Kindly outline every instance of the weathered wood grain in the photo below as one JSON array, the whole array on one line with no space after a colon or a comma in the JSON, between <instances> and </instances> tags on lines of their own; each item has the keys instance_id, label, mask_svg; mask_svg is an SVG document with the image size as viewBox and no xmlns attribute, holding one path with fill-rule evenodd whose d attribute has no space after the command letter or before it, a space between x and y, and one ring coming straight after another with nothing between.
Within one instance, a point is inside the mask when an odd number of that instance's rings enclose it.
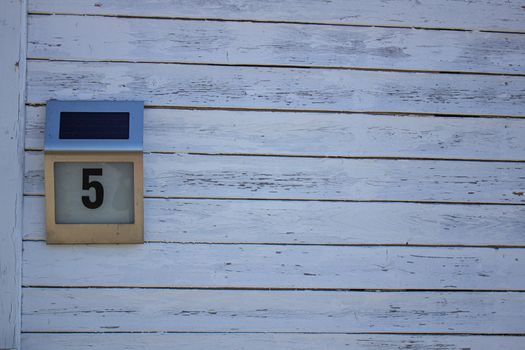
<instances>
[{"instance_id":1,"label":"weathered wood grain","mask_svg":"<svg viewBox=\"0 0 525 350\"><path fill-rule=\"evenodd\" d=\"M456 1L452 0L430 1L384 1L378 0L366 1L352 0L354 1L339 0L327 2L290 0L286 1L271 0L243 1L218 1L212 0L200 1L197 7L192 0L159 0L143 2L137 2L126 0L70 0L66 2L59 0L30 0L29 5L29 12L123 15L136 16L211 18L271 21L290 21L343 24L433 27L525 31L525 12L522 1L516 0L502 1L484 0Z\"/></svg>"},{"instance_id":2,"label":"weathered wood grain","mask_svg":"<svg viewBox=\"0 0 525 350\"><path fill-rule=\"evenodd\" d=\"M305 202L297 201L196 200L178 199L154 199L146 198L144 203L145 209L145 240L151 242L246 243L325 244L382 244L415 245L462 245L525 246L525 206L479 205L455 205L400 203ZM27 196L24 200L24 219L23 238L31 240L45 240L44 198Z\"/></svg>"},{"instance_id":3,"label":"weathered wood grain","mask_svg":"<svg viewBox=\"0 0 525 350\"><path fill-rule=\"evenodd\" d=\"M21 241L22 219L24 147L23 143L24 131L24 110L26 53L26 8L27 4L25 0L2 0L0 4L0 157L0 188L1 198L0 207L0 349L18 349L20 345L21 281L21 265L22 245Z\"/></svg>"},{"instance_id":4,"label":"weathered wood grain","mask_svg":"<svg viewBox=\"0 0 525 350\"><path fill-rule=\"evenodd\" d=\"M133 63L72 62L28 61L27 101L31 103L42 103L50 99L144 100L147 105L224 107L231 108L385 112L447 114L524 116L525 98L525 77L418 73L294 68L275 68Z\"/></svg>"},{"instance_id":5,"label":"weathered wood grain","mask_svg":"<svg viewBox=\"0 0 525 350\"><path fill-rule=\"evenodd\" d=\"M146 151L172 151L179 152L293 155L379 157L416 157L450 159L525 160L525 119L511 118L485 118L402 116L391 116L350 114L308 113L196 110L145 109L144 147ZM43 150L45 107L27 107L25 145L27 149Z\"/></svg>"},{"instance_id":6,"label":"weathered wood grain","mask_svg":"<svg viewBox=\"0 0 525 350\"><path fill-rule=\"evenodd\" d=\"M45 103L49 98L72 99L145 100L149 107L182 107L187 109L146 109L146 152L145 158L146 238L155 242L137 246L47 246L44 242L25 241L24 254L24 287L23 330L27 332L160 332L156 334L25 334L23 345L29 348L150 348L152 341L157 348L322 348L522 348L525 337L468 337L463 334L525 334L525 292L525 277L525 248L436 247L431 245L474 245L519 246L525 244L525 188L525 163L465 161L469 160L524 160L525 76L368 71L341 69L346 67L506 74L523 73L524 35L513 33L485 33L477 29L525 32L525 9L521 1L496 2L492 0L391 2L387 1L220 1L154 0L134 3L127 0L32 0L29 11L108 15L112 16L31 16L30 51L35 57L60 61L31 60L28 71L28 103ZM43 240L43 197L25 196L23 236L29 240ZM26 153L25 192L42 195L42 152ZM26 148L42 149L42 108L30 107ZM464 202L470 204L374 203L331 202L322 200ZM447 160L326 159L322 156L458 159ZM475 29L471 32L406 29L411 26ZM266 111L190 111L191 107L262 110ZM130 63L64 62L59 60L124 60ZM185 153L231 153L245 156L191 155ZM425 247L390 247L385 244L429 244ZM409 333L405 335L333 334L335 333ZM463 118L459 116L507 116L519 118ZM342 289L384 290L380 292L349 292ZM186 20L180 18L221 18L217 21ZM153 197L233 198L222 200ZM369 113L359 114L314 113L318 111ZM312 67L316 68L260 67L256 65ZM413 336L419 333L446 333L446 335ZM283 201L274 199L306 199L315 201ZM224 332L202 334L161 332ZM120 16L173 18L116 18ZM517 205L482 205L477 202ZM374 25L406 28L378 28Z\"/></svg>"},{"instance_id":7,"label":"weathered wood grain","mask_svg":"<svg viewBox=\"0 0 525 350\"><path fill-rule=\"evenodd\" d=\"M409 160L304 158L300 157L214 156L181 154L144 154L144 184L146 197L213 197L266 199L317 199L464 202L507 203L523 203L525 188L524 163L435 161ZM26 152L25 175L25 194L43 194L43 152Z\"/></svg>"},{"instance_id":8,"label":"weathered wood grain","mask_svg":"<svg viewBox=\"0 0 525 350\"><path fill-rule=\"evenodd\" d=\"M113 60L231 64L348 67L413 70L452 71L506 73L525 73L523 58L525 54L525 36L520 34L422 30L387 28L374 28L339 26L318 26L293 24L186 21L84 16L29 16L28 57L82 60Z\"/></svg>"},{"instance_id":9,"label":"weathered wood grain","mask_svg":"<svg viewBox=\"0 0 525 350\"><path fill-rule=\"evenodd\" d=\"M114 333L86 334L26 333L22 335L22 349L31 350L81 349L102 350L141 350L146 348L152 350L162 350L171 348L184 349L219 349L266 350L270 348L274 349L299 350L314 350L323 349L329 344L330 349L368 350L372 349L393 350L405 349L430 350L492 349L501 348L508 350L522 350L525 338L517 336L473 336L451 335L414 335L320 334L244 333L134 333L122 334Z\"/></svg>"},{"instance_id":10,"label":"weathered wood grain","mask_svg":"<svg viewBox=\"0 0 525 350\"><path fill-rule=\"evenodd\" d=\"M222 332L226 331L301 332L416 332L524 334L525 330L522 311L525 306L525 293L482 293L438 292L434 293L406 292L395 293L359 292L272 291L129 289L56 289L24 288L23 331L203 331Z\"/></svg>"},{"instance_id":11,"label":"weathered wood grain","mask_svg":"<svg viewBox=\"0 0 525 350\"><path fill-rule=\"evenodd\" d=\"M26 241L24 245L23 268L23 286L121 286L158 287L215 287L285 288L374 289L453 289L514 290L525 289L525 249L509 249L421 247L370 247L326 246L182 244L151 243L143 245L112 246L106 245L59 246Z\"/></svg>"}]
</instances>

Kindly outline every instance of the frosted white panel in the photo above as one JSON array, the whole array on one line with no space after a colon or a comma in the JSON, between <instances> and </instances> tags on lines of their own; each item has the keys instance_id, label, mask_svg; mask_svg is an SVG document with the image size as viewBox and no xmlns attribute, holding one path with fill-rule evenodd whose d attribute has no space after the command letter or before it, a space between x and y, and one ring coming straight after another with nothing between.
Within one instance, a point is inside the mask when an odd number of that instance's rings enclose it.
<instances>
[{"instance_id":1,"label":"frosted white panel","mask_svg":"<svg viewBox=\"0 0 525 350\"><path fill-rule=\"evenodd\" d=\"M55 164L54 170L55 174L55 218L57 224L128 224L134 222L133 163L70 163L60 162Z\"/></svg>"}]
</instances>

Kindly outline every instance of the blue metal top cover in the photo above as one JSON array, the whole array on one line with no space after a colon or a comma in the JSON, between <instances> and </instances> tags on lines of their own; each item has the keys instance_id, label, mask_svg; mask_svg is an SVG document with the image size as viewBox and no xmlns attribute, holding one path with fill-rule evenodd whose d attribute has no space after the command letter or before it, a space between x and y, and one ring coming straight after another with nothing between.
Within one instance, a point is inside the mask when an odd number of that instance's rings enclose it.
<instances>
[{"instance_id":1,"label":"blue metal top cover","mask_svg":"<svg viewBox=\"0 0 525 350\"><path fill-rule=\"evenodd\" d=\"M51 100L47 102L44 150L50 151L143 151L143 117L144 103L140 101L65 101Z\"/></svg>"}]
</instances>

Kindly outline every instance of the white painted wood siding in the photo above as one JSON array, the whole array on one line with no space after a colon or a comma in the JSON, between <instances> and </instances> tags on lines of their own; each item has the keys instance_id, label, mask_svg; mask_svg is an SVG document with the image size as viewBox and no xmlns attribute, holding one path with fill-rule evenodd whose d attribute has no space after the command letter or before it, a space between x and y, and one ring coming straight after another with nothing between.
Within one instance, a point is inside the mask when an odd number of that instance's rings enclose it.
<instances>
[{"instance_id":1,"label":"white painted wood siding","mask_svg":"<svg viewBox=\"0 0 525 350\"><path fill-rule=\"evenodd\" d=\"M171 331L244 332L335 332L339 333L366 332L416 332L468 333L472 332L521 334L525 331L521 306L525 302L523 293L445 292L360 292L320 291L198 290L115 289L99 288L95 289L65 288L55 289L27 288L25 292L26 330L33 331L53 330L57 332L78 331L92 332L108 330L129 331Z\"/></svg>"},{"instance_id":2,"label":"white painted wood siding","mask_svg":"<svg viewBox=\"0 0 525 350\"><path fill-rule=\"evenodd\" d=\"M87 16L31 16L29 26L30 34L29 51L33 57L80 60L128 60L150 62L176 62L284 66L309 66L343 68L371 68L388 70L459 71L512 74L524 72L525 38L521 34L460 31L439 31L393 28L334 26L313 26L309 25L277 23L179 21ZM74 32L64 38L63 31L65 27L76 28ZM84 36L89 31L90 37Z\"/></svg>"},{"instance_id":3,"label":"white painted wood siding","mask_svg":"<svg viewBox=\"0 0 525 350\"><path fill-rule=\"evenodd\" d=\"M201 65L113 62L109 71L107 62L63 62L35 60L28 62L27 95L30 103L43 103L50 99L66 99L73 95L81 99L109 99L132 100L143 99L146 105L182 107L208 107L212 105L218 108L241 109L366 112L387 113L504 116L523 116L523 101L525 97L525 76L475 75L346 70L298 68L248 67Z\"/></svg>"},{"instance_id":4,"label":"white painted wood siding","mask_svg":"<svg viewBox=\"0 0 525 350\"><path fill-rule=\"evenodd\" d=\"M455 248L411 247L369 247L249 245L233 244L228 245L151 243L138 247L123 247L114 255L114 246L96 247L77 246L64 249L60 246L47 246L40 242L25 242L24 247L25 254L23 264L25 271L23 283L27 285L46 286L64 285L69 286L126 286L149 287L278 288L363 289L421 289L447 289L518 290L525 289L525 272L522 261L523 255L518 249Z\"/></svg>"},{"instance_id":5,"label":"white painted wood siding","mask_svg":"<svg viewBox=\"0 0 525 350\"><path fill-rule=\"evenodd\" d=\"M523 338L519 336L502 336L413 335L327 334L297 333L288 334L276 333L133 333L126 334L112 333L80 334L56 333L24 333L22 337L25 349L31 350L82 349L104 350L108 349L119 350L140 350L144 349L161 350L173 348L182 349L215 349L219 348L255 350L279 349L286 350L316 350L325 348L328 343L331 349L367 350L373 349L397 350L401 347L417 349L492 349L503 348L509 350L522 350Z\"/></svg>"},{"instance_id":6,"label":"white painted wood siding","mask_svg":"<svg viewBox=\"0 0 525 350\"><path fill-rule=\"evenodd\" d=\"M370 0L365 2L357 0L338 0L327 2L321 2L313 0L300 1L292 0L271 0L249 1L235 0L223 1L209 0L199 1L198 6L191 0L157 0L141 1L138 5L135 1L125 0L70 0L65 3L60 0L34 0L29 2L29 11L36 13L62 13L115 15L147 17L190 18L260 21L281 21L354 25L397 26L454 29L495 30L525 32L525 11L523 11L523 0L507 0L503 3L493 0L476 0L464 1L446 0L392 1Z\"/></svg>"},{"instance_id":7,"label":"white painted wood siding","mask_svg":"<svg viewBox=\"0 0 525 350\"><path fill-rule=\"evenodd\" d=\"M71 0L30 0L28 7L28 64L25 145L23 241L23 301L22 344L24 349L208 349L466 349L525 348L525 67L525 3L521 1L297 1L183 0ZM50 99L145 100L145 245L49 246L44 243L43 134L46 101Z\"/></svg>"},{"instance_id":8,"label":"white painted wood siding","mask_svg":"<svg viewBox=\"0 0 525 350\"><path fill-rule=\"evenodd\" d=\"M218 200L211 199L145 198L145 241L150 242L199 243L262 243L356 245L437 245L460 246L493 246L502 247L525 246L525 206L517 205L458 204L365 202L328 201ZM24 205L24 239L29 240L45 240L44 213L44 201L42 196L27 196Z\"/></svg>"},{"instance_id":9,"label":"white painted wood siding","mask_svg":"<svg viewBox=\"0 0 525 350\"><path fill-rule=\"evenodd\" d=\"M148 108L145 112L144 147L146 152L164 152L222 154L287 155L357 158L361 157L404 158L425 158L471 160L502 160L525 161L525 118L484 118L357 114L332 113L284 112L200 110L179 110ZM28 150L42 150L45 107L27 107L25 145Z\"/></svg>"}]
</instances>

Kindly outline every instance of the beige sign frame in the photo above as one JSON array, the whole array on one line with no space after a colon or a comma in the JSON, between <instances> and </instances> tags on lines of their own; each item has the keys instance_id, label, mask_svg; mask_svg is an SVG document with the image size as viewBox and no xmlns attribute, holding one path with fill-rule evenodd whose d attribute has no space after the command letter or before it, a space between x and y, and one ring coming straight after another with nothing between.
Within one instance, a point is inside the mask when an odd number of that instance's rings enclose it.
<instances>
[{"instance_id":1,"label":"beige sign frame","mask_svg":"<svg viewBox=\"0 0 525 350\"><path fill-rule=\"evenodd\" d=\"M112 244L116 243L135 244L144 242L143 186L143 152L74 152L68 153L46 152L44 156L45 184L46 224L46 240L48 244ZM98 162L133 163L134 179L134 223L128 224L55 224L55 193L54 162Z\"/></svg>"}]
</instances>

